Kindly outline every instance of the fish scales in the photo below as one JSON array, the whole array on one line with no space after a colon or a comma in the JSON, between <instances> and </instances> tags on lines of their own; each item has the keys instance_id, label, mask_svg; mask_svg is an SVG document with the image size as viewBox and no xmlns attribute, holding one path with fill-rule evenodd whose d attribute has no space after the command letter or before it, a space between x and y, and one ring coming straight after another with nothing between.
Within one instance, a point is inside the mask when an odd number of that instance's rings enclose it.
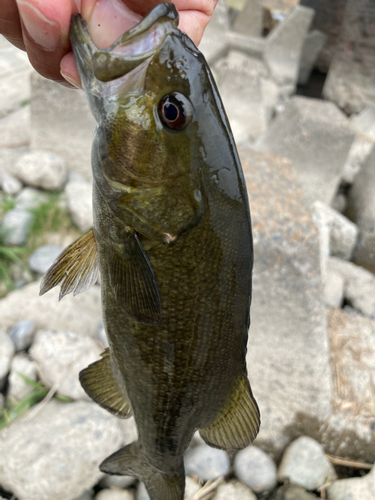
<instances>
[{"instance_id":1,"label":"fish scales","mask_svg":"<svg viewBox=\"0 0 375 500\"><path fill-rule=\"evenodd\" d=\"M144 20L105 50L97 49L91 39L85 23L79 15L72 19L70 36L76 61L91 109L98 123L92 149L94 226L59 256L42 281L41 294L59 284L62 295L81 292L94 284L100 271L103 321L110 345L101 358L79 374L83 389L101 406L122 419L134 415L139 439L111 455L100 466L102 471L111 474L133 475L144 481L151 500L183 500L184 490L183 455L196 429L209 445L226 450L240 449L251 443L260 428L259 411L248 382L245 361L250 308L253 255L250 215L242 171L234 141L217 89L205 60L189 38L178 29L178 14L173 4L163 3L156 6Z\"/></svg>"}]
</instances>

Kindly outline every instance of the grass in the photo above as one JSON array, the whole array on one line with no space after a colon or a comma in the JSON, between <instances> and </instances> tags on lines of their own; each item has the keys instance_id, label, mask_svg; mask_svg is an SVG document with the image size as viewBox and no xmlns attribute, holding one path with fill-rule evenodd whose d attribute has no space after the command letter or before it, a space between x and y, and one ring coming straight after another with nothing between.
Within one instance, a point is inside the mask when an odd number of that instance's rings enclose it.
<instances>
[{"instance_id":1,"label":"grass","mask_svg":"<svg viewBox=\"0 0 375 500\"><path fill-rule=\"evenodd\" d=\"M2 199L0 210L2 216L8 211L14 208L15 208L15 200L13 196L9 195L5 195Z\"/></svg>"},{"instance_id":2,"label":"grass","mask_svg":"<svg viewBox=\"0 0 375 500\"><path fill-rule=\"evenodd\" d=\"M29 249L34 246L39 246L39 243L43 238L46 233L57 232L67 230L74 228L74 224L69 216L59 204L59 193L49 193L47 201L35 208L30 210L33 216L33 220L29 229L29 240L27 245Z\"/></svg>"},{"instance_id":3,"label":"grass","mask_svg":"<svg viewBox=\"0 0 375 500\"><path fill-rule=\"evenodd\" d=\"M13 281L11 277L11 273L9 269L9 263L16 263L24 266L24 262L21 257L25 253L25 249L16 247L11 247L5 246L1 237L0 240L0 281L4 282L8 290L14 289Z\"/></svg>"},{"instance_id":4,"label":"grass","mask_svg":"<svg viewBox=\"0 0 375 500\"><path fill-rule=\"evenodd\" d=\"M29 385L33 387L32 391L19 401L14 404L10 403L0 413L0 431L2 429L24 414L28 409L41 402L48 394L50 390L40 382L36 382L23 374L19 373L17 374L29 384ZM64 403L73 402L73 400L67 397L56 394L55 393L54 398Z\"/></svg>"},{"instance_id":5,"label":"grass","mask_svg":"<svg viewBox=\"0 0 375 500\"><path fill-rule=\"evenodd\" d=\"M12 276L12 265L23 266L27 269L27 261L30 255L39 247L45 244L49 243L48 239L52 233L59 233L63 235L72 234L72 240L78 237L79 233L68 213L64 209L60 204L60 197L59 193L46 193L46 201L37 207L29 211L34 215L29 229L29 234L27 242L24 247L10 247L5 245L4 240L4 235L0 236L0 283L4 283L7 291L14 289L14 280ZM0 220L10 210L16 207L15 198L11 196L4 196L0 202Z\"/></svg>"}]
</instances>

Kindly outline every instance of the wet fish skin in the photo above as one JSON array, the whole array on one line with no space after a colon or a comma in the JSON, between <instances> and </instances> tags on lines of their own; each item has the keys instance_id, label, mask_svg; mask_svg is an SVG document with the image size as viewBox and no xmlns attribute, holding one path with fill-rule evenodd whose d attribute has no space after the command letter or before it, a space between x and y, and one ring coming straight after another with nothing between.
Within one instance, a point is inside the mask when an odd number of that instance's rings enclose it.
<instances>
[{"instance_id":1,"label":"wet fish skin","mask_svg":"<svg viewBox=\"0 0 375 500\"><path fill-rule=\"evenodd\" d=\"M197 428L209 445L225 449L237 449L247 446L256 436L259 426L259 412L248 382L245 359L250 312L253 253L250 217L246 189L234 140L215 84L204 58L189 38L177 29L178 16L173 4L159 4L132 33L125 34L100 57L81 18L73 18L71 28L71 41L85 90L98 125L94 138L92 161L94 182L93 191L94 223L92 233L85 235L84 246L77 241L59 257L42 284L42 293L59 282L63 291L74 291L74 285L84 278L87 286L91 286L93 269L98 261L101 277L103 320L110 345L102 359L80 373L81 383L91 397L108 410L125 418L133 412L138 430L138 441L118 451L103 462L101 470L108 473L134 475L144 481L152 500L182 500L184 490L183 454ZM163 121L163 97L174 94L187 112L187 127L175 131ZM77 285L80 292L86 287Z\"/></svg>"}]
</instances>

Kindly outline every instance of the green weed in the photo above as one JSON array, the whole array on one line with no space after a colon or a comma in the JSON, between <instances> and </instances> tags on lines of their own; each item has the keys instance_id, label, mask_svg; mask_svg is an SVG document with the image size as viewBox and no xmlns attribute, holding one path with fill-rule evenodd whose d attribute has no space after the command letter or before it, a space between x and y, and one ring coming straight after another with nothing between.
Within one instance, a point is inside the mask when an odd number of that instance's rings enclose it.
<instances>
[{"instance_id":1,"label":"green weed","mask_svg":"<svg viewBox=\"0 0 375 500\"><path fill-rule=\"evenodd\" d=\"M49 233L67 233L72 231L76 232L76 229L69 214L63 209L59 203L59 193L50 193L46 202L31 210L33 217L33 219L29 229L29 235L26 247L28 256L38 247L46 243L46 235Z\"/></svg>"},{"instance_id":2,"label":"green weed","mask_svg":"<svg viewBox=\"0 0 375 500\"><path fill-rule=\"evenodd\" d=\"M14 285L10 275L9 266L12 263L17 263L24 266L24 262L21 257L25 254L25 249L16 247L11 247L5 246L3 239L0 236L0 281L4 282L9 291L14 288Z\"/></svg>"},{"instance_id":3,"label":"green weed","mask_svg":"<svg viewBox=\"0 0 375 500\"><path fill-rule=\"evenodd\" d=\"M0 413L0 430L11 423L25 413L29 409L43 400L49 394L49 389L40 382L36 382L23 374L19 373L17 374L34 388L33 390L18 402L3 409ZM55 393L54 398L64 403L73 402L73 400L67 397L56 394Z\"/></svg>"}]
</instances>

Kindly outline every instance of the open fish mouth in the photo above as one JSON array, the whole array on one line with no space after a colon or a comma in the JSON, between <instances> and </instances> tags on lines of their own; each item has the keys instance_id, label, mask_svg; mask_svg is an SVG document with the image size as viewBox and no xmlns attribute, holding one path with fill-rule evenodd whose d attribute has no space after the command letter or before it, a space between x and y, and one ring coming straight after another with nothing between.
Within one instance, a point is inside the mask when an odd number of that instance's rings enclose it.
<instances>
[{"instance_id":1,"label":"open fish mouth","mask_svg":"<svg viewBox=\"0 0 375 500\"><path fill-rule=\"evenodd\" d=\"M119 78L125 75L155 54L167 35L177 29L179 20L178 13L174 5L170 3L161 3L156 6L140 23L123 34L116 42L106 49L98 49L91 39L86 23L80 15L73 16L70 31L70 38L76 54L80 59L81 63L86 69L90 68L96 78L101 81L106 82Z\"/></svg>"}]
</instances>

